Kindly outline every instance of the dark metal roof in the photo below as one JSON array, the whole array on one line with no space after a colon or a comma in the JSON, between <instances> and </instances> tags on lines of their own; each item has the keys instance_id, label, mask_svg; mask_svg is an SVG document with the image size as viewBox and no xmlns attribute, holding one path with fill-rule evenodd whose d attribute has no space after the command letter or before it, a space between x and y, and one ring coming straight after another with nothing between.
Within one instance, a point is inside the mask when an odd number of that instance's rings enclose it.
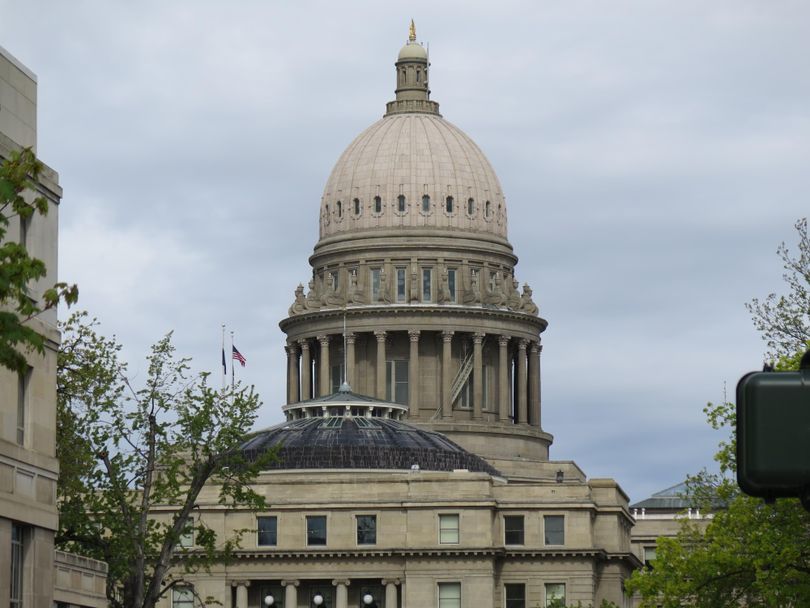
<instances>
[{"instance_id":1,"label":"dark metal roof","mask_svg":"<svg viewBox=\"0 0 810 608\"><path fill-rule=\"evenodd\" d=\"M403 422L388 418L344 417L294 419L260 432L248 438L241 448L247 458L251 459L273 447L278 447L278 459L269 465L268 469L400 469L411 470L414 464L425 471L450 471L458 469L501 475L498 471L479 457L465 450L440 433L424 430Z\"/></svg>"},{"instance_id":2,"label":"dark metal roof","mask_svg":"<svg viewBox=\"0 0 810 608\"><path fill-rule=\"evenodd\" d=\"M687 500L687 484L684 482L653 494L651 497L629 506L632 508L636 508L668 510L680 511L694 506L693 501Z\"/></svg>"}]
</instances>

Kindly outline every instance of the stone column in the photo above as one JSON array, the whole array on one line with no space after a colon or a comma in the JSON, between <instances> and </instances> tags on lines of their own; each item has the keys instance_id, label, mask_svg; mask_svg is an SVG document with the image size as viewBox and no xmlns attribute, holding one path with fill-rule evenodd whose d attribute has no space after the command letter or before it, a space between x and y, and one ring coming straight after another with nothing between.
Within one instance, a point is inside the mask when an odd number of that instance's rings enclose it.
<instances>
[{"instance_id":1,"label":"stone column","mask_svg":"<svg viewBox=\"0 0 810 608\"><path fill-rule=\"evenodd\" d=\"M374 334L377 340L376 371L376 398L382 400L386 398L386 368L385 370L386 360L385 343L387 335L385 331L375 331Z\"/></svg>"},{"instance_id":2,"label":"stone column","mask_svg":"<svg viewBox=\"0 0 810 608\"><path fill-rule=\"evenodd\" d=\"M408 334L410 340L408 393L409 417L418 417L418 401L419 375L419 346L420 330L409 330Z\"/></svg>"},{"instance_id":3,"label":"stone column","mask_svg":"<svg viewBox=\"0 0 810 608\"><path fill-rule=\"evenodd\" d=\"M287 403L295 403L299 401L299 371L298 348L294 342L285 346L285 351L287 352L288 364L288 384Z\"/></svg>"},{"instance_id":4,"label":"stone column","mask_svg":"<svg viewBox=\"0 0 810 608\"><path fill-rule=\"evenodd\" d=\"M355 350L356 334L352 333L346 333L346 366L345 375L346 381L354 391L355 373Z\"/></svg>"},{"instance_id":5,"label":"stone column","mask_svg":"<svg viewBox=\"0 0 810 608\"><path fill-rule=\"evenodd\" d=\"M298 608L297 592L297 588L299 585L299 580L282 580L281 584L285 589L285 594L284 607L295 608Z\"/></svg>"},{"instance_id":6,"label":"stone column","mask_svg":"<svg viewBox=\"0 0 810 608\"><path fill-rule=\"evenodd\" d=\"M312 398L312 368L311 355L309 343L307 340L299 340L299 344L301 348L301 367L300 371L301 381L301 399L304 401L308 400Z\"/></svg>"},{"instance_id":7,"label":"stone column","mask_svg":"<svg viewBox=\"0 0 810 608\"><path fill-rule=\"evenodd\" d=\"M518 340L517 371L517 380L516 384L517 398L517 422L521 424L527 423L527 369L526 350L528 341L524 339Z\"/></svg>"},{"instance_id":8,"label":"stone column","mask_svg":"<svg viewBox=\"0 0 810 608\"><path fill-rule=\"evenodd\" d=\"M336 587L335 602L335 608L348 608L348 595L347 588L350 583L350 580L344 580L336 579L331 582Z\"/></svg>"},{"instance_id":9,"label":"stone column","mask_svg":"<svg viewBox=\"0 0 810 608\"><path fill-rule=\"evenodd\" d=\"M499 413L499 418L501 422L508 422L510 414L509 391L509 365L508 352L509 336L502 335L498 337L499 351L499 372L498 391Z\"/></svg>"},{"instance_id":10,"label":"stone column","mask_svg":"<svg viewBox=\"0 0 810 608\"><path fill-rule=\"evenodd\" d=\"M329 346L330 336L326 335L321 335L316 337L320 345L319 368L319 396L327 396L330 392L330 367Z\"/></svg>"},{"instance_id":11,"label":"stone column","mask_svg":"<svg viewBox=\"0 0 810 608\"><path fill-rule=\"evenodd\" d=\"M398 602L397 585L400 583L399 579L383 579L382 583L385 587L385 608L397 608Z\"/></svg>"},{"instance_id":12,"label":"stone column","mask_svg":"<svg viewBox=\"0 0 810 608\"><path fill-rule=\"evenodd\" d=\"M236 589L236 599L235 608L248 608L248 588L251 582L247 581L235 581L231 583Z\"/></svg>"},{"instance_id":13,"label":"stone column","mask_svg":"<svg viewBox=\"0 0 810 608\"><path fill-rule=\"evenodd\" d=\"M539 391L539 345L537 341L532 341L529 348L528 371L528 423L538 427L540 426Z\"/></svg>"},{"instance_id":14,"label":"stone column","mask_svg":"<svg viewBox=\"0 0 810 608\"><path fill-rule=\"evenodd\" d=\"M478 420L482 419L483 389L483 372L482 345L485 334L476 332L473 336L473 419Z\"/></svg>"},{"instance_id":15,"label":"stone column","mask_svg":"<svg viewBox=\"0 0 810 608\"><path fill-rule=\"evenodd\" d=\"M443 344L442 357L442 416L444 418L452 418L451 388L451 378L450 374L452 337L454 332L449 330L444 330L441 335Z\"/></svg>"}]
</instances>

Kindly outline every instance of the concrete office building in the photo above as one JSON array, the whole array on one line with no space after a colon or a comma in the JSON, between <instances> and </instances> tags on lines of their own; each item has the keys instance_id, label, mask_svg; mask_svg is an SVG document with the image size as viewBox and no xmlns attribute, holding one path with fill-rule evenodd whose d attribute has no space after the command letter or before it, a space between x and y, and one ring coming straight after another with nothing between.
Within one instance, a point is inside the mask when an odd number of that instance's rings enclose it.
<instances>
[{"instance_id":1,"label":"concrete office building","mask_svg":"<svg viewBox=\"0 0 810 608\"><path fill-rule=\"evenodd\" d=\"M55 308L30 320L28 324L45 337L44 354L28 353L28 372L19 375L0 366L0 605L15 608L52 608L55 602L62 606L103 606L106 565L89 559L54 551L54 536L57 529L56 483L59 468L56 456L56 362L59 343ZM25 147L37 148L37 81L35 75L4 49L0 48L0 160L7 158L10 152ZM30 287L29 297L40 301L44 290L56 283L59 204L62 194L57 173L46 165L40 176L36 194L46 198L51 208L46 216L36 214L26 221L13 217L6 238L23 244L33 256L44 261L48 274Z\"/></svg>"},{"instance_id":2,"label":"concrete office building","mask_svg":"<svg viewBox=\"0 0 810 608\"><path fill-rule=\"evenodd\" d=\"M588 479L575 463L549 460L552 435L542 428L540 338L546 327L528 285L519 286L516 269L518 259L507 237L507 203L494 169L470 137L439 114L439 104L430 98L429 62L412 29L394 64L395 99L387 104L384 116L359 135L341 155L327 180L318 215L320 236L310 260L313 275L297 287L288 317L279 324L286 335L287 383L286 423L253 435L243 446L248 455L278 445L280 460L257 480L256 489L268 498L267 512L227 511L217 505L214 487L200 496L198 517L223 535L234 529L251 528L236 561L200 577L190 577L165 602L179 608L191 603L194 592L237 608L280 605L286 608L367 606L420 608L525 607L599 604L604 598L626 607L622 581L641 563L631 549L632 518L627 497L613 479ZM524 268L521 279L538 272Z\"/></svg>"}]
</instances>

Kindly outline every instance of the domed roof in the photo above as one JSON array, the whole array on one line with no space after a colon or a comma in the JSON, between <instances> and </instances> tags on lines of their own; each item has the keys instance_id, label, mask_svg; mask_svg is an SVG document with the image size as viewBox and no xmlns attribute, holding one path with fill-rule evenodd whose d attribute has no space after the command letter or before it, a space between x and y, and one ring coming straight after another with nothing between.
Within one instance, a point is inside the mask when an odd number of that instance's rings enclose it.
<instances>
[{"instance_id":1,"label":"domed roof","mask_svg":"<svg viewBox=\"0 0 810 608\"><path fill-rule=\"evenodd\" d=\"M398 60L409 59L427 59L427 53L425 49L422 45L415 42L410 41L399 51Z\"/></svg>"},{"instance_id":2,"label":"domed roof","mask_svg":"<svg viewBox=\"0 0 810 608\"><path fill-rule=\"evenodd\" d=\"M395 469L412 470L416 464L420 470L435 471L450 471L462 469L499 475L498 471L479 457L465 450L441 434L425 430L391 418L356 416L331 416L294 419L257 433L240 446L247 459L252 459L269 449L278 448L278 459L269 465L270 469Z\"/></svg>"},{"instance_id":3,"label":"domed roof","mask_svg":"<svg viewBox=\"0 0 810 608\"><path fill-rule=\"evenodd\" d=\"M506 206L499 181L491 165L479 147L461 130L437 114L418 112L389 114L362 132L347 148L336 163L326 184L321 204L320 237L324 238L333 235L381 228L428 227L486 233L505 239L507 234Z\"/></svg>"}]
</instances>

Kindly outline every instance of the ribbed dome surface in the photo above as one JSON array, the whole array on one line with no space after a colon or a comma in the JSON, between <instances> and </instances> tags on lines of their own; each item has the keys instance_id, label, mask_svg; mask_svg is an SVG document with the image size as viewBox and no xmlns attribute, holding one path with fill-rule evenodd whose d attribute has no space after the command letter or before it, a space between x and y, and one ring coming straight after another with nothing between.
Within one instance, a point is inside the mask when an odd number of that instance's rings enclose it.
<instances>
[{"instance_id":1,"label":"ribbed dome surface","mask_svg":"<svg viewBox=\"0 0 810 608\"><path fill-rule=\"evenodd\" d=\"M338 160L327 182L321 203L320 238L345 233L349 236L358 231L400 227L456 229L471 233L480 232L506 239L507 227L505 202L499 181L491 165L477 145L463 132L437 114L409 112L387 116L370 126L352 142ZM404 196L404 209L401 205L400 195ZM448 209L448 196L453 198Z\"/></svg>"},{"instance_id":2,"label":"ribbed dome surface","mask_svg":"<svg viewBox=\"0 0 810 608\"><path fill-rule=\"evenodd\" d=\"M416 464L420 470L437 471L450 471L457 469L498 474L496 470L479 457L465 450L442 435L391 419L355 417L329 417L292 420L258 433L247 440L241 449L248 459L274 447L278 447L278 460L268 466L272 469L400 469L409 470Z\"/></svg>"}]
</instances>

